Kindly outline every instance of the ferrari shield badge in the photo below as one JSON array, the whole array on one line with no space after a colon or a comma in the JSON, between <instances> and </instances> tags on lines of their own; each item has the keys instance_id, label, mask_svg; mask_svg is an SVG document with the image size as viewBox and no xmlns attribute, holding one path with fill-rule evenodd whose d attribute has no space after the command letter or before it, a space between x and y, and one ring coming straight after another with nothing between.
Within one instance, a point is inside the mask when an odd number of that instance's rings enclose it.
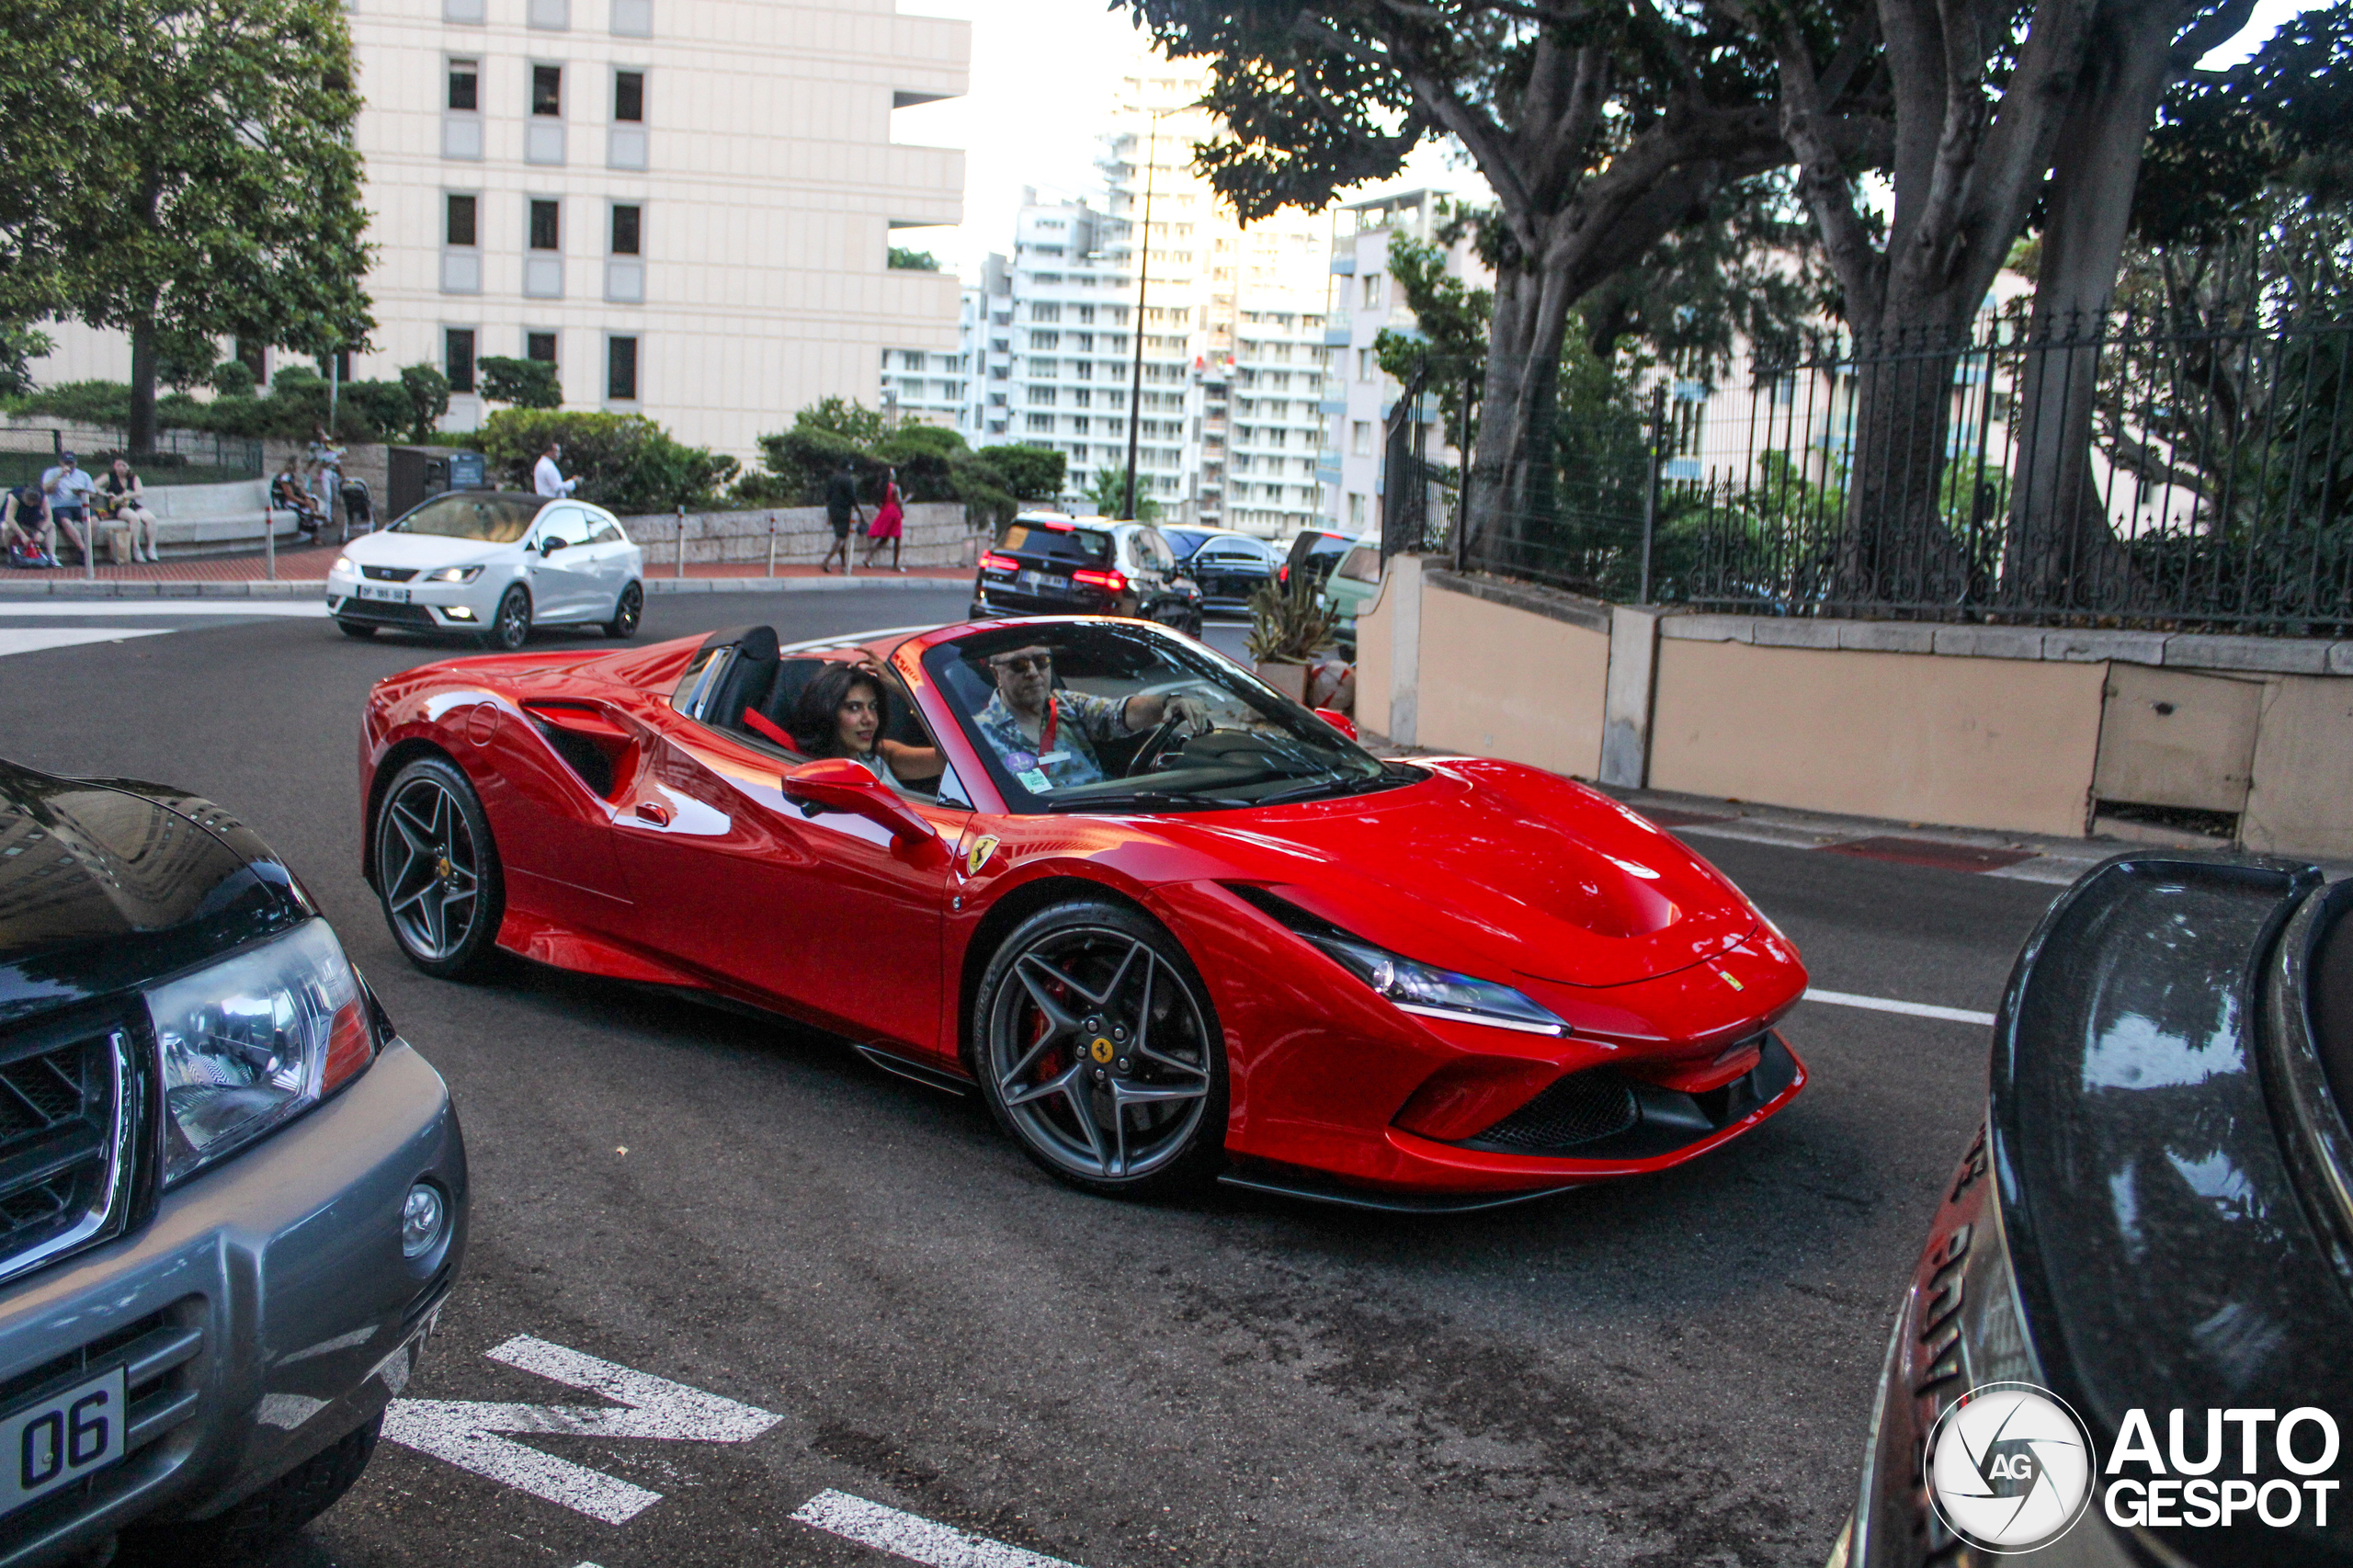
<instances>
[{"instance_id":1,"label":"ferrari shield badge","mask_svg":"<svg viewBox=\"0 0 2353 1568\"><path fill-rule=\"evenodd\" d=\"M975 876L988 861L1000 842L996 835L983 835L972 845L967 857L967 876Z\"/></svg>"}]
</instances>

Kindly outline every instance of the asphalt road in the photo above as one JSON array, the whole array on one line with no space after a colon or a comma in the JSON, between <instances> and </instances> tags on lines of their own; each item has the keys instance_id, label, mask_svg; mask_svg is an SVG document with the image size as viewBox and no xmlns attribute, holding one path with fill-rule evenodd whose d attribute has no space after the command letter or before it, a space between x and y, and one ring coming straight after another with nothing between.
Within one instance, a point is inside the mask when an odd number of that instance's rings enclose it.
<instances>
[{"instance_id":1,"label":"asphalt road","mask_svg":"<svg viewBox=\"0 0 2353 1568\"><path fill-rule=\"evenodd\" d=\"M892 1559L789 1517L829 1487L1089 1568L1171 1564L1373 1565L1819 1563L1847 1512L1887 1322L1938 1190L1979 1117L1986 1045L1983 1028L1807 1004L1785 1026L1814 1080L1789 1111L1713 1156L1665 1176L1477 1216L1399 1220L1222 1195L1182 1206L1124 1206L1056 1187L996 1134L981 1108L879 1075L829 1038L540 971L472 988L426 979L400 960L357 869L356 720L370 681L449 650L389 639L356 643L313 618L183 617L166 632L0 656L0 755L56 772L149 776L208 793L255 824L304 875L402 1027L453 1085L474 1163L473 1251L412 1397L596 1403L483 1353L525 1334L774 1413L774 1426L735 1445L544 1437L536 1446L664 1495L617 1527L387 1443L357 1489L276 1560L279 1566L881 1564ZM1820 987L1990 1011L2013 953L2054 888L1721 840L1698 844L1799 943ZM956 615L962 593L861 592L652 597L645 639L767 619L787 640Z\"/></svg>"}]
</instances>

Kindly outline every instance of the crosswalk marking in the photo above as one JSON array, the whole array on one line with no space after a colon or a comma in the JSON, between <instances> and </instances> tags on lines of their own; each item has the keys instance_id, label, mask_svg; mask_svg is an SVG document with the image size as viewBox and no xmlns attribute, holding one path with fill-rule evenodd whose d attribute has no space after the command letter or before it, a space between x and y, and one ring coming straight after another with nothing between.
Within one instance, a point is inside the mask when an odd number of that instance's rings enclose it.
<instances>
[{"instance_id":1,"label":"crosswalk marking","mask_svg":"<svg viewBox=\"0 0 2353 1568\"><path fill-rule=\"evenodd\" d=\"M75 628L0 628L0 656L165 634L170 628L79 627Z\"/></svg>"}]
</instances>

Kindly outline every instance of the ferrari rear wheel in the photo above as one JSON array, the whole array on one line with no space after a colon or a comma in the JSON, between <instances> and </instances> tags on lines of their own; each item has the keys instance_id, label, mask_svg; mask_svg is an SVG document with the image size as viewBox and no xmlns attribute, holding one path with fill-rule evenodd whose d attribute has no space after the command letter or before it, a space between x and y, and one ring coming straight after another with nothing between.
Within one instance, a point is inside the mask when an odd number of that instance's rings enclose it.
<instances>
[{"instance_id":1,"label":"ferrari rear wheel","mask_svg":"<svg viewBox=\"0 0 2353 1568\"><path fill-rule=\"evenodd\" d=\"M475 792L460 770L442 756L419 757L400 770L387 789L375 824L375 870L380 900L392 932L409 961L428 974L451 980L480 976L494 959L494 939L504 913L503 877L491 831Z\"/></svg>"},{"instance_id":2,"label":"ferrari rear wheel","mask_svg":"<svg viewBox=\"0 0 2353 1568\"><path fill-rule=\"evenodd\" d=\"M1160 926L1122 904L1083 899L1041 910L1022 922L998 949L983 977L975 1014L974 1064L992 1111L1034 1160L1055 1176L1107 1196L1145 1196L1191 1188L1212 1177L1222 1163L1228 1094L1225 1057L1207 992L1180 946Z\"/></svg>"}]
</instances>

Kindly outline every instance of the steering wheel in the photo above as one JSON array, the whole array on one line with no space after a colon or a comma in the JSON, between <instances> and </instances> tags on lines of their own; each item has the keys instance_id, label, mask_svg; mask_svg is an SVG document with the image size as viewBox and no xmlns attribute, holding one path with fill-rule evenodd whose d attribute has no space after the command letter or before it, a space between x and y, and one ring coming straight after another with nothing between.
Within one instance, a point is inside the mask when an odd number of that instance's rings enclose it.
<instances>
[{"instance_id":1,"label":"steering wheel","mask_svg":"<svg viewBox=\"0 0 2353 1568\"><path fill-rule=\"evenodd\" d=\"M1125 773L1125 777L1132 778L1150 772L1157 766L1186 718L1181 713L1170 712L1148 734L1139 746Z\"/></svg>"}]
</instances>

